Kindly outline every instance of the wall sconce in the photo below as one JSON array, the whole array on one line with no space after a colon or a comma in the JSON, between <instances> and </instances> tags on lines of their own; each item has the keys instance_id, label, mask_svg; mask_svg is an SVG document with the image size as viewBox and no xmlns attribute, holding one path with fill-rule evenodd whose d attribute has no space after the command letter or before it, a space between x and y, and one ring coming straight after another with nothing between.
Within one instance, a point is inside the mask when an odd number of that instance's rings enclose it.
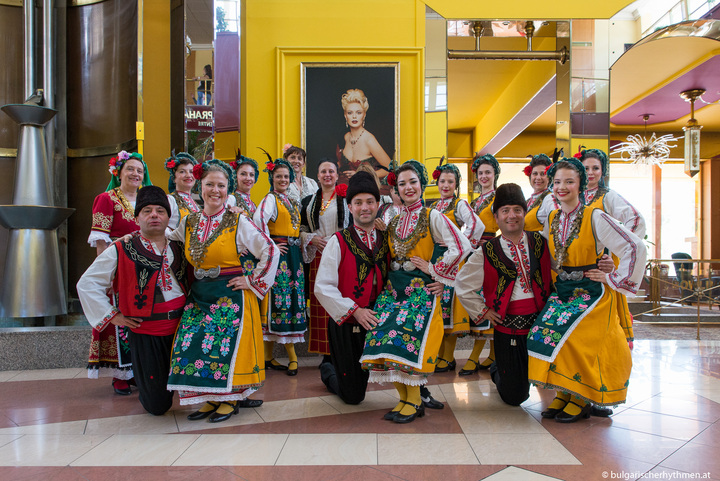
<instances>
[{"instance_id":1,"label":"wall sconce","mask_svg":"<svg viewBox=\"0 0 720 481\"><path fill-rule=\"evenodd\" d=\"M700 131L702 128L694 117L694 102L705 93L705 89L692 89L679 93L682 98L691 103L691 116L686 125L683 129L685 133L685 152L684 159L685 173L691 177L697 174L700 169Z\"/></svg>"}]
</instances>

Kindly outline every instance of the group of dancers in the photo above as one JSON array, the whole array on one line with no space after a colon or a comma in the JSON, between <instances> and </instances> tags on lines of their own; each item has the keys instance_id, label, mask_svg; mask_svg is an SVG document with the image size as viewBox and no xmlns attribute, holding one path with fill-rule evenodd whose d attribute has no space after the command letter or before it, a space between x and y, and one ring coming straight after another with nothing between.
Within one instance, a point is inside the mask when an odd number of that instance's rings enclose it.
<instances>
[{"instance_id":1,"label":"group of dancers","mask_svg":"<svg viewBox=\"0 0 720 481\"><path fill-rule=\"evenodd\" d=\"M100 254L78 283L78 294L93 331L89 365L92 378L101 368L113 368L113 387L118 394L130 394L135 383L142 405L152 414L164 414L172 405L173 391L178 391L181 405L199 404L190 420L224 421L243 408L260 406L262 401L248 397L263 385L266 369L298 374L296 343L308 340L308 350L323 355L319 376L328 389L350 404L362 403L368 382L393 382L400 402L383 416L395 423L407 423L425 415L425 408L443 409L425 387L431 373L456 370L455 347L458 336L473 335L476 340L470 357L458 374L468 376L488 367L503 401L516 406L528 398L530 382L558 392L543 416L569 423L590 415L609 415L608 407L624 402L631 365L632 321L624 294L635 294L642 278L645 257L643 217L620 196L604 186L609 161L603 151L585 150L577 157L553 162L545 155L534 156L526 171L535 192L526 200L517 184L498 184L500 166L492 155L477 156L471 167L483 191L471 205L459 197L460 171L452 164L441 164L432 172L441 199L427 206L423 197L430 178L424 164L409 159L385 177L393 198L382 196L375 169L359 167L345 184L338 185L339 169L335 159L321 159L317 182L303 175L307 155L301 148L287 144L282 158L265 162L271 189L256 208L249 194L261 172L256 161L240 155L230 164L215 160L199 163L185 152L166 160L170 194L150 185L141 155L122 152L110 161L111 184L95 201L90 242ZM280 364L273 356L275 343L283 345L290 364ZM480 363L479 356L490 339L490 356ZM194 188L203 202L194 201Z\"/></svg>"}]
</instances>

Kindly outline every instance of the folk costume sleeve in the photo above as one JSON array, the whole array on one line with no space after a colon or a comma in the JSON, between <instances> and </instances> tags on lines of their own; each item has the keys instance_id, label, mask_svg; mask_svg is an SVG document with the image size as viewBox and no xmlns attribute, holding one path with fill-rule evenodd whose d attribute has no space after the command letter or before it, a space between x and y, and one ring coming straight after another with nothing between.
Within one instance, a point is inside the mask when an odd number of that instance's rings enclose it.
<instances>
[{"instance_id":1,"label":"folk costume sleeve","mask_svg":"<svg viewBox=\"0 0 720 481\"><path fill-rule=\"evenodd\" d=\"M249 250L255 258L259 259L251 275L246 276L251 290L260 300L264 297L273 285L278 265L280 255L280 251L274 242L253 222L242 214L238 214L238 226L237 230L236 241L238 252Z\"/></svg>"},{"instance_id":2,"label":"folk costume sleeve","mask_svg":"<svg viewBox=\"0 0 720 481\"><path fill-rule=\"evenodd\" d=\"M602 245L598 247L606 247L620 259L618 267L612 272L606 275L610 288L626 295L634 296L637 292L643 277L646 262L647 250L642 240L617 220L599 209L595 209L593 213L592 220L596 237Z\"/></svg>"},{"instance_id":3,"label":"folk costume sleeve","mask_svg":"<svg viewBox=\"0 0 720 481\"><path fill-rule=\"evenodd\" d=\"M548 223L548 219L550 212L559 208L559 204L556 201L554 195L551 193L544 198L542 203L537 212L537 219L539 223L546 227ZM545 234L542 235L547 238Z\"/></svg>"},{"instance_id":4,"label":"folk costume sleeve","mask_svg":"<svg viewBox=\"0 0 720 481\"><path fill-rule=\"evenodd\" d=\"M98 240L105 241L108 245L112 242L110 234L114 216L114 208L113 201L107 193L102 193L94 199L92 210L92 223L91 230L88 241L91 247L95 247Z\"/></svg>"},{"instance_id":5,"label":"folk costume sleeve","mask_svg":"<svg viewBox=\"0 0 720 481\"><path fill-rule=\"evenodd\" d=\"M314 291L315 295L322 306L336 323L341 324L355 313L359 306L353 299L343 297L338 287L339 285L341 250L337 236L332 236L324 249L319 268L316 277Z\"/></svg>"},{"instance_id":6,"label":"folk costume sleeve","mask_svg":"<svg viewBox=\"0 0 720 481\"><path fill-rule=\"evenodd\" d=\"M481 238L485 228L484 224L470 206L466 200L460 199L457 203L455 211L456 211L456 215L465 227L464 234L468 239L472 247L477 249L481 244Z\"/></svg>"},{"instance_id":7,"label":"folk costume sleeve","mask_svg":"<svg viewBox=\"0 0 720 481\"><path fill-rule=\"evenodd\" d=\"M634 208L630 203L619 194L613 190L609 190L605 195L603 199L603 208L608 214L621 222L628 229L641 239L645 238L646 230L646 225L645 220L641 213Z\"/></svg>"},{"instance_id":8,"label":"folk costume sleeve","mask_svg":"<svg viewBox=\"0 0 720 481\"><path fill-rule=\"evenodd\" d=\"M263 233L269 236L268 222L273 221L277 218L277 208L275 196L271 194L269 194L264 197L253 216L253 222L261 229Z\"/></svg>"},{"instance_id":9,"label":"folk costume sleeve","mask_svg":"<svg viewBox=\"0 0 720 481\"><path fill-rule=\"evenodd\" d=\"M112 305L110 299L107 294L107 290L111 288L117 270L118 256L116 245L111 245L100 254L82 276L77 284L78 295L85 315L89 323L98 331L102 331L120 311Z\"/></svg>"},{"instance_id":10,"label":"folk costume sleeve","mask_svg":"<svg viewBox=\"0 0 720 481\"><path fill-rule=\"evenodd\" d=\"M433 236L433 240L437 243L441 243L447 246L447 250L443 256L437 259L435 263L428 266L430 275L434 280L449 286L453 287L456 275L461 261L471 252L472 248L470 242L450 220L446 216L435 210L429 210L430 228Z\"/></svg>"},{"instance_id":11,"label":"folk costume sleeve","mask_svg":"<svg viewBox=\"0 0 720 481\"><path fill-rule=\"evenodd\" d=\"M177 241L181 243L185 243L185 234L186 224L188 216L184 216L179 222L179 224L176 229L172 231L168 236L166 231L166 236L169 241Z\"/></svg>"},{"instance_id":12,"label":"folk costume sleeve","mask_svg":"<svg viewBox=\"0 0 720 481\"><path fill-rule=\"evenodd\" d=\"M484 278L484 255L482 249L478 247L469 257L458 273L455 282L455 292L461 304L468 313L475 324L479 324L479 322L488 310L484 298L480 293L483 286Z\"/></svg>"},{"instance_id":13,"label":"folk costume sleeve","mask_svg":"<svg viewBox=\"0 0 720 481\"><path fill-rule=\"evenodd\" d=\"M171 195L167 196L171 211L170 214L170 219L168 225L166 229L166 237L177 227L180 221L180 214L177 203L176 199Z\"/></svg>"}]
</instances>

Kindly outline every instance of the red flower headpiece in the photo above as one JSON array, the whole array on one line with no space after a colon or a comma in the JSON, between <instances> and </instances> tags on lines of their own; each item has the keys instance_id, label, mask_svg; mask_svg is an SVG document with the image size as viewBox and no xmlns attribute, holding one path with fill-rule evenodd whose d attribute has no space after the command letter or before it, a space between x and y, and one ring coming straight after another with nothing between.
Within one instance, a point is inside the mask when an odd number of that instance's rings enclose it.
<instances>
[{"instance_id":1,"label":"red flower headpiece","mask_svg":"<svg viewBox=\"0 0 720 481\"><path fill-rule=\"evenodd\" d=\"M531 165L528 164L523 170L526 176L530 177L533 169L531 166Z\"/></svg>"},{"instance_id":2,"label":"red flower headpiece","mask_svg":"<svg viewBox=\"0 0 720 481\"><path fill-rule=\"evenodd\" d=\"M581 159L582 157L583 149L586 147L582 145L580 145L577 153L573 155L574 158Z\"/></svg>"},{"instance_id":3,"label":"red flower headpiece","mask_svg":"<svg viewBox=\"0 0 720 481\"><path fill-rule=\"evenodd\" d=\"M202 176L203 172L203 163L199 163L193 166L193 175L195 179L200 180Z\"/></svg>"},{"instance_id":4,"label":"red flower headpiece","mask_svg":"<svg viewBox=\"0 0 720 481\"><path fill-rule=\"evenodd\" d=\"M338 196L342 197L346 197L347 193L347 188L348 188L347 184L337 184L335 188L335 192Z\"/></svg>"},{"instance_id":5,"label":"red flower headpiece","mask_svg":"<svg viewBox=\"0 0 720 481\"><path fill-rule=\"evenodd\" d=\"M547 175L548 170L555 164L551 164L549 165L545 168L545 172Z\"/></svg>"},{"instance_id":6,"label":"red flower headpiece","mask_svg":"<svg viewBox=\"0 0 720 481\"><path fill-rule=\"evenodd\" d=\"M267 162L269 163L266 163L266 171L270 172L274 171L275 167L276 167L275 163L271 162Z\"/></svg>"},{"instance_id":7,"label":"red flower headpiece","mask_svg":"<svg viewBox=\"0 0 720 481\"><path fill-rule=\"evenodd\" d=\"M229 164L233 170L237 170L238 166L238 165L237 161L233 161L229 163Z\"/></svg>"},{"instance_id":8,"label":"red flower headpiece","mask_svg":"<svg viewBox=\"0 0 720 481\"><path fill-rule=\"evenodd\" d=\"M177 163L175 159L172 158L168 160L165 165L167 169L173 169L176 167Z\"/></svg>"},{"instance_id":9,"label":"red flower headpiece","mask_svg":"<svg viewBox=\"0 0 720 481\"><path fill-rule=\"evenodd\" d=\"M440 170L436 168L433 172L432 175L433 179L435 180L439 179L440 175L441 175L441 171Z\"/></svg>"},{"instance_id":10,"label":"red flower headpiece","mask_svg":"<svg viewBox=\"0 0 720 481\"><path fill-rule=\"evenodd\" d=\"M397 182L397 180L396 176L394 172L390 172L387 176L386 178L388 185L393 186L395 186Z\"/></svg>"}]
</instances>

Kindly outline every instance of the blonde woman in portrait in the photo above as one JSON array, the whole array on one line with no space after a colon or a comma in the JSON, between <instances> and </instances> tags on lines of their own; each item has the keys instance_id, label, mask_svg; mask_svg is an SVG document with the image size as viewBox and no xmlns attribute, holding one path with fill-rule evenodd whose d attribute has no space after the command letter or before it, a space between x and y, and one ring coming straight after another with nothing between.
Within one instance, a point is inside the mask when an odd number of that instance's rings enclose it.
<instances>
[{"instance_id":1,"label":"blonde woman in portrait","mask_svg":"<svg viewBox=\"0 0 720 481\"><path fill-rule=\"evenodd\" d=\"M389 171L391 159L372 133L365 129L365 122L369 105L368 100L363 91L359 89L351 89L342 95L341 102L348 131L344 136L345 145L341 150L338 145L337 154L340 170L339 183L347 183L348 179L355 173L360 165L369 164L375 171L379 179L386 177ZM388 190L387 186L383 185Z\"/></svg>"}]
</instances>

